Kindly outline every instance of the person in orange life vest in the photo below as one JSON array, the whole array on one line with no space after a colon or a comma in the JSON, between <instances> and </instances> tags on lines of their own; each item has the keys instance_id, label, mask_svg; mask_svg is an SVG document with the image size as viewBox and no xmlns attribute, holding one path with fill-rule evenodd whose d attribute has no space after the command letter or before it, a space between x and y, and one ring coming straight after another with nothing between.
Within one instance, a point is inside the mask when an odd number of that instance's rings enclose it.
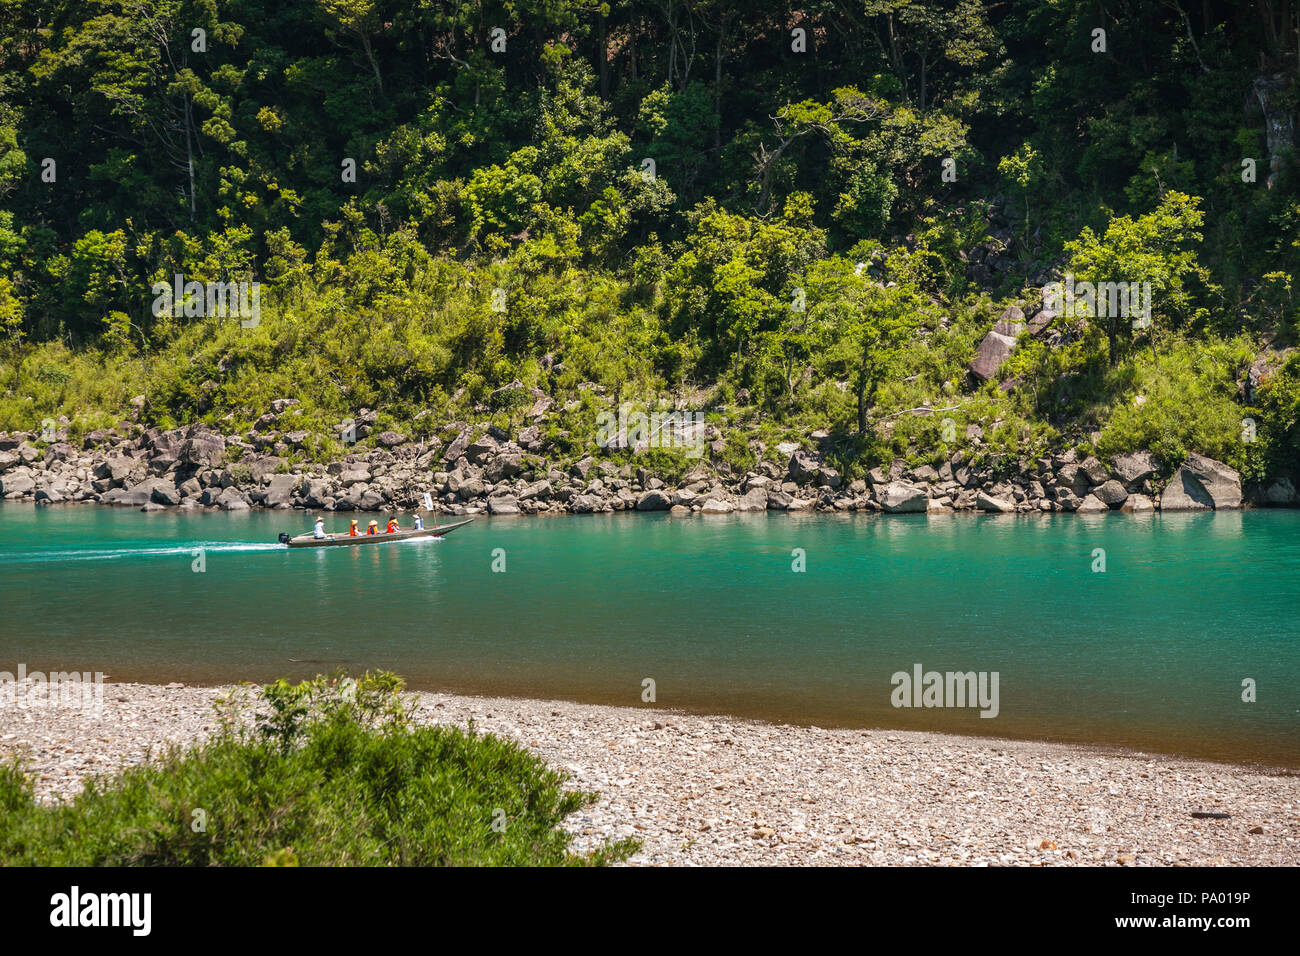
<instances>
[{"instance_id":1,"label":"person in orange life vest","mask_svg":"<svg viewBox=\"0 0 1300 956\"><path fill-rule=\"evenodd\" d=\"M369 523L366 534L369 535L374 535L378 533L378 522L372 519Z\"/></svg>"},{"instance_id":2,"label":"person in orange life vest","mask_svg":"<svg viewBox=\"0 0 1300 956\"><path fill-rule=\"evenodd\" d=\"M350 523L349 532L348 531L349 536L358 536L359 533L356 519L352 519Z\"/></svg>"},{"instance_id":3,"label":"person in orange life vest","mask_svg":"<svg viewBox=\"0 0 1300 956\"><path fill-rule=\"evenodd\" d=\"M386 530L386 533L391 534L398 533L400 530L396 517L394 517L389 519Z\"/></svg>"}]
</instances>

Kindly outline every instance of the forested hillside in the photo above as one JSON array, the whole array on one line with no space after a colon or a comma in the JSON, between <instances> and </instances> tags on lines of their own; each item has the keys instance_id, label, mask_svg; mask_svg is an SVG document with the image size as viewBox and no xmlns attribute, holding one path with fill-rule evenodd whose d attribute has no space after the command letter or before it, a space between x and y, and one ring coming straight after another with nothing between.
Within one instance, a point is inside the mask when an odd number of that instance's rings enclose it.
<instances>
[{"instance_id":1,"label":"forested hillside","mask_svg":"<svg viewBox=\"0 0 1300 956\"><path fill-rule=\"evenodd\" d=\"M557 461L594 451L599 411L622 404L703 411L718 434L709 456L742 470L781 441L814 442L848 477L899 456L916 466L966 455L1024 460L1069 448L1102 457L1149 448L1167 474L1191 451L1234 465L1248 480L1295 473L1300 452L1300 378L1293 283L1300 274L1300 173L1294 152L1300 4L1284 0L1005 0L818 0L798 5L708 0L436 2L429 0L5 0L0 6L0 429L34 432L63 415L74 435L133 419L167 428L203 420L225 434L244 434L279 397L300 401L289 457L318 462L340 452L339 423L374 409L370 442L384 430L445 440L448 422L493 424L511 434L537 420L536 447ZM1103 302L1042 310L1042 287L1053 281L1150 283L1149 322L1107 314ZM157 304L176 276L199 283L261 283L256 321ZM545 395L550 413L529 417Z\"/></svg>"}]
</instances>

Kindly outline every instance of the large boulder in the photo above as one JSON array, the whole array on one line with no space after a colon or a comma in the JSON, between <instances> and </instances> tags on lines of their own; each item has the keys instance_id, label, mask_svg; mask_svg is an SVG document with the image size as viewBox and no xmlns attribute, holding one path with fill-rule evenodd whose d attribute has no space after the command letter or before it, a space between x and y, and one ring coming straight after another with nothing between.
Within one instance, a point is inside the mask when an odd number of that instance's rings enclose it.
<instances>
[{"instance_id":1,"label":"large boulder","mask_svg":"<svg viewBox=\"0 0 1300 956\"><path fill-rule=\"evenodd\" d=\"M1095 494L1089 494L1080 501L1074 511L1079 514L1092 514L1109 512L1110 507Z\"/></svg>"},{"instance_id":2,"label":"large boulder","mask_svg":"<svg viewBox=\"0 0 1300 956\"><path fill-rule=\"evenodd\" d=\"M495 483L515 477L523 470L522 456L515 454L502 454L489 461L483 472L483 477L486 481Z\"/></svg>"},{"instance_id":3,"label":"large boulder","mask_svg":"<svg viewBox=\"0 0 1300 956\"><path fill-rule=\"evenodd\" d=\"M191 466L203 466L214 467L220 465L224 457L226 445L222 436L208 432L199 432L186 439L180 447L178 457L181 463Z\"/></svg>"},{"instance_id":4,"label":"large boulder","mask_svg":"<svg viewBox=\"0 0 1300 956\"><path fill-rule=\"evenodd\" d=\"M497 454L500 446L496 439L488 435L484 435L466 448L465 455L471 463L481 465Z\"/></svg>"},{"instance_id":5,"label":"large boulder","mask_svg":"<svg viewBox=\"0 0 1300 956\"><path fill-rule=\"evenodd\" d=\"M332 495L330 483L327 479L319 478L307 478L300 483L299 491L304 503L308 508L316 509L324 507L325 499Z\"/></svg>"},{"instance_id":6,"label":"large boulder","mask_svg":"<svg viewBox=\"0 0 1300 956\"><path fill-rule=\"evenodd\" d=\"M1111 478L1093 490L1092 494L1110 507L1120 507L1128 497L1128 492L1120 481Z\"/></svg>"},{"instance_id":7,"label":"large boulder","mask_svg":"<svg viewBox=\"0 0 1300 956\"><path fill-rule=\"evenodd\" d=\"M280 474L272 476L268 485L263 494L262 501L263 506L269 508L291 508L293 493L299 482L298 477L290 474Z\"/></svg>"},{"instance_id":8,"label":"large boulder","mask_svg":"<svg viewBox=\"0 0 1300 956\"><path fill-rule=\"evenodd\" d=\"M1149 513L1155 510L1153 501L1148 496L1134 493L1129 495L1120 509L1123 513Z\"/></svg>"},{"instance_id":9,"label":"large boulder","mask_svg":"<svg viewBox=\"0 0 1300 956\"><path fill-rule=\"evenodd\" d=\"M817 478L821 467L821 461L817 456L807 451L800 450L792 454L788 464L788 473L791 480L801 484L809 482Z\"/></svg>"},{"instance_id":10,"label":"large boulder","mask_svg":"<svg viewBox=\"0 0 1300 956\"><path fill-rule=\"evenodd\" d=\"M1095 457L1089 455L1079 466L1080 470L1084 473L1091 485L1100 485L1108 480L1109 474L1104 465Z\"/></svg>"},{"instance_id":11,"label":"large boulder","mask_svg":"<svg viewBox=\"0 0 1300 956\"><path fill-rule=\"evenodd\" d=\"M672 505L672 498L662 490L652 490L646 492L637 500L635 508L639 511L662 511L669 510Z\"/></svg>"},{"instance_id":12,"label":"large boulder","mask_svg":"<svg viewBox=\"0 0 1300 956\"><path fill-rule=\"evenodd\" d=\"M1272 506L1285 506L1297 503L1297 491L1292 481L1288 478L1282 477L1271 482L1260 493L1260 503Z\"/></svg>"},{"instance_id":13,"label":"large boulder","mask_svg":"<svg viewBox=\"0 0 1300 956\"><path fill-rule=\"evenodd\" d=\"M1161 496L1161 510L1216 510L1235 509L1240 507L1242 495L1240 475L1237 471L1218 461L1194 453L1189 455L1170 480Z\"/></svg>"},{"instance_id":14,"label":"large boulder","mask_svg":"<svg viewBox=\"0 0 1300 956\"><path fill-rule=\"evenodd\" d=\"M166 506L174 506L179 504L183 496L179 488L174 485L164 481L153 481L150 501Z\"/></svg>"},{"instance_id":15,"label":"large boulder","mask_svg":"<svg viewBox=\"0 0 1300 956\"><path fill-rule=\"evenodd\" d=\"M224 510L231 511L248 510L250 506L247 498L241 490L233 486L224 489L216 501L217 506Z\"/></svg>"},{"instance_id":16,"label":"large boulder","mask_svg":"<svg viewBox=\"0 0 1300 956\"><path fill-rule=\"evenodd\" d=\"M25 494L31 493L35 488L35 480L28 474L21 472L5 476L0 482L0 495L6 498L15 499Z\"/></svg>"},{"instance_id":17,"label":"large boulder","mask_svg":"<svg viewBox=\"0 0 1300 956\"><path fill-rule=\"evenodd\" d=\"M967 367L980 381L988 381L995 377L999 368L1014 350L1016 340L1014 335L1009 335L994 329L987 334L976 349L975 355Z\"/></svg>"},{"instance_id":18,"label":"large boulder","mask_svg":"<svg viewBox=\"0 0 1300 956\"><path fill-rule=\"evenodd\" d=\"M768 505L768 491L762 487L754 487L749 490L736 502L735 510L741 512L766 512Z\"/></svg>"},{"instance_id":19,"label":"large boulder","mask_svg":"<svg viewBox=\"0 0 1300 956\"><path fill-rule=\"evenodd\" d=\"M977 495L976 504L980 510L993 513L1015 513L1016 509L1015 503L1007 499L993 496L982 490Z\"/></svg>"},{"instance_id":20,"label":"large boulder","mask_svg":"<svg viewBox=\"0 0 1300 956\"><path fill-rule=\"evenodd\" d=\"M536 499L540 501L550 499L553 489L549 480L543 479L525 486L517 495L518 500L527 500Z\"/></svg>"},{"instance_id":21,"label":"large boulder","mask_svg":"<svg viewBox=\"0 0 1300 956\"><path fill-rule=\"evenodd\" d=\"M491 515L514 515L518 514L520 510L516 498L509 495L501 495L488 498L488 510Z\"/></svg>"},{"instance_id":22,"label":"large boulder","mask_svg":"<svg viewBox=\"0 0 1300 956\"><path fill-rule=\"evenodd\" d=\"M448 462L453 463L465 453L470 443L470 429L465 429L452 442L447 448L444 455L444 460Z\"/></svg>"},{"instance_id":23,"label":"large boulder","mask_svg":"<svg viewBox=\"0 0 1300 956\"><path fill-rule=\"evenodd\" d=\"M574 497L570 503L570 510L575 513L593 513L607 510L608 506L602 497L592 494L582 494Z\"/></svg>"},{"instance_id":24,"label":"large boulder","mask_svg":"<svg viewBox=\"0 0 1300 956\"><path fill-rule=\"evenodd\" d=\"M105 503L139 508L148 503L154 501L154 493L156 489L164 494L168 491L175 492L174 482L161 478L148 478L133 486L128 489L116 489L107 493L100 500Z\"/></svg>"},{"instance_id":25,"label":"large boulder","mask_svg":"<svg viewBox=\"0 0 1300 956\"><path fill-rule=\"evenodd\" d=\"M1149 451L1140 450L1132 453L1116 456L1113 461L1113 470L1118 479L1123 482L1128 489L1132 490L1143 481L1153 476L1156 471L1156 463Z\"/></svg>"},{"instance_id":26,"label":"large boulder","mask_svg":"<svg viewBox=\"0 0 1300 956\"><path fill-rule=\"evenodd\" d=\"M720 499L710 498L705 501L701 507L701 513L706 514L728 514L735 510L734 506L730 502Z\"/></svg>"},{"instance_id":27,"label":"large boulder","mask_svg":"<svg viewBox=\"0 0 1300 956\"><path fill-rule=\"evenodd\" d=\"M927 510L928 495L925 489L900 481L893 481L876 491L877 499L884 510L891 513L921 513Z\"/></svg>"},{"instance_id":28,"label":"large boulder","mask_svg":"<svg viewBox=\"0 0 1300 956\"><path fill-rule=\"evenodd\" d=\"M337 483L344 488L349 488L354 485L358 484L367 483L371 480L371 473L368 469L358 466L348 468L342 471L338 477Z\"/></svg>"}]
</instances>

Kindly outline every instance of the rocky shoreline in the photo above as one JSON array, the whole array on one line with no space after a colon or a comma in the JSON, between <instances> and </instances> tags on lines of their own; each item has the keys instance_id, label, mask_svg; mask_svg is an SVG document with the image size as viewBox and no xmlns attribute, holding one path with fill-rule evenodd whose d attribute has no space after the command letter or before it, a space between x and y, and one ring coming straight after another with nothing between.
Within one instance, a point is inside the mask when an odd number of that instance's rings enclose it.
<instances>
[{"instance_id":1,"label":"rocky shoreline","mask_svg":"<svg viewBox=\"0 0 1300 956\"><path fill-rule=\"evenodd\" d=\"M607 839L635 836L644 843L631 865L1028 865L1181 866L1296 865L1300 860L1300 778L1289 772L1054 744L953 736L922 732L781 726L723 716L695 716L657 709L420 693L416 721L467 726L513 738L571 777L571 786L601 793L600 799L566 821L579 851ZM170 742L193 743L216 729L213 701L225 688L108 683L101 711L0 707L0 759L23 754L41 799L63 799L80 791L82 778L143 760ZM1196 818L1193 813L1230 814L1225 818Z\"/></svg>"},{"instance_id":2,"label":"rocky shoreline","mask_svg":"<svg viewBox=\"0 0 1300 956\"><path fill-rule=\"evenodd\" d=\"M1294 506L1300 503L1294 483L1286 476L1243 489L1241 476L1226 464L1192 453L1166 482L1160 480L1156 459L1144 450L1106 462L1068 450L1050 457L1012 461L989 455L978 462L960 451L938 466L908 467L902 459L871 470L865 477L846 482L818 450L784 442L769 450L756 443L756 468L740 475L714 454L724 444L712 426L702 426L709 450L686 476L671 482L634 463L619 464L589 454L566 465L550 455L535 423L512 435L493 425L453 423L443 432L454 438L414 441L392 431L370 434L376 413L363 409L350 425L375 444L327 463L289 461L307 445L310 433L290 430L296 399L277 399L247 434L226 436L201 423L171 430L128 423L87 433L75 446L58 427L44 433L0 433L0 498L46 504L88 502L151 510L211 508L231 511L255 508L372 512L420 509L427 494L442 513L495 515L667 511L677 514L807 510L878 512L1088 513L1228 509L1246 506ZM549 399L539 396L533 418L544 415ZM967 438L978 442L978 426L969 426Z\"/></svg>"}]
</instances>

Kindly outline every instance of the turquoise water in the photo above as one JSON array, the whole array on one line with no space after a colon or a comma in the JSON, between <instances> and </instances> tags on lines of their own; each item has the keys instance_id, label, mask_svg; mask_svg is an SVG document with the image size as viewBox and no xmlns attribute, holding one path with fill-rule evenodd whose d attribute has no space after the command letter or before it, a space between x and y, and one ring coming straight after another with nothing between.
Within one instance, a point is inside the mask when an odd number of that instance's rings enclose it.
<instances>
[{"instance_id":1,"label":"turquoise water","mask_svg":"<svg viewBox=\"0 0 1300 956\"><path fill-rule=\"evenodd\" d=\"M549 519L481 519L445 539L355 549L287 550L272 543L280 530L307 530L303 513L206 514L0 504L0 670L99 670L118 680L207 682L309 675L337 667L394 669L419 688L642 705L643 680L653 679L657 706L822 725L901 727L1072 741L1300 767L1300 512L1275 511L1192 515L1027 517L754 515L680 519L659 515L584 516ZM890 676L918 663L926 670L998 672L999 714L983 720L973 708L894 708ZM1257 703L1240 700L1247 677L1257 682ZM1093 572L1097 547L1105 550L1105 573ZM806 570L792 570L800 548Z\"/></svg>"}]
</instances>

